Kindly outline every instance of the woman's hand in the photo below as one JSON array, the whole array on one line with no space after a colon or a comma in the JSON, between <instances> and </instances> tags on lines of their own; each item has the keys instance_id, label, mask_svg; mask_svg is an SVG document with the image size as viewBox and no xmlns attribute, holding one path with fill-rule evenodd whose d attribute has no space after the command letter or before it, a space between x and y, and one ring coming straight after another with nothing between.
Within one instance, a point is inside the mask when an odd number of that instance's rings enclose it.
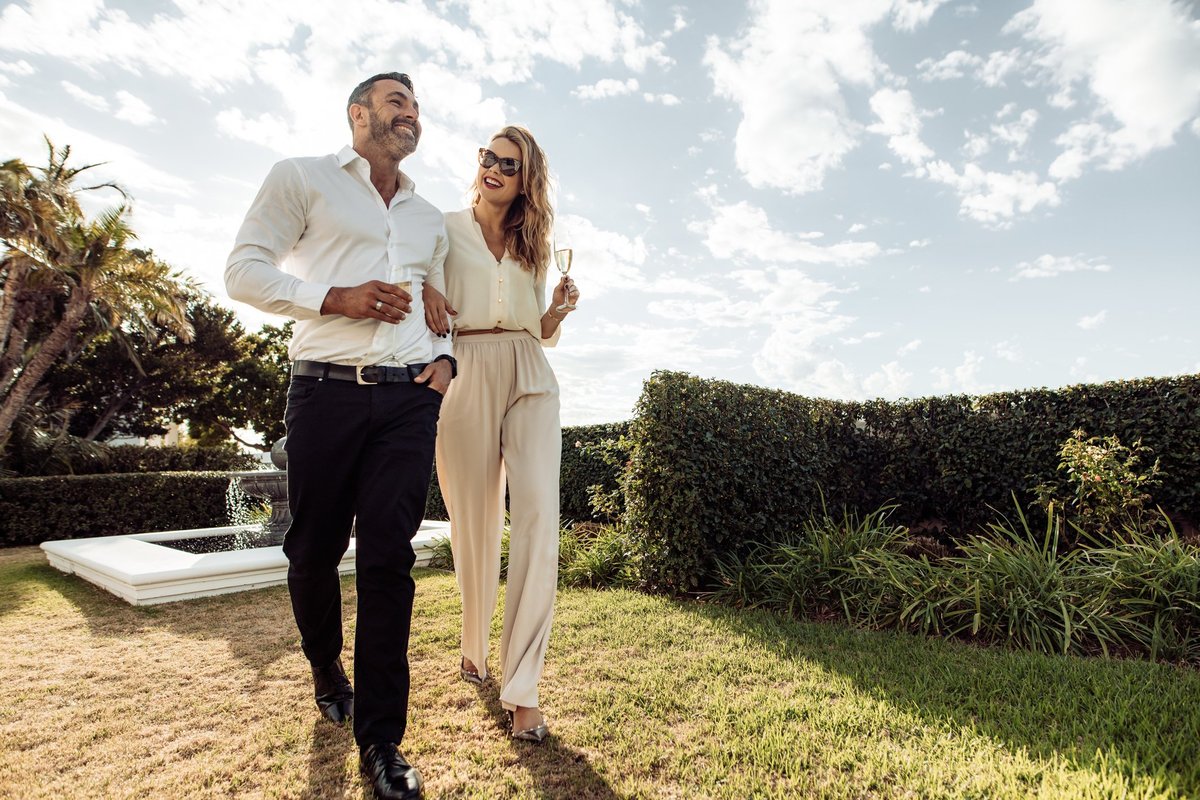
<instances>
[{"instance_id":1,"label":"woman's hand","mask_svg":"<svg viewBox=\"0 0 1200 800\"><path fill-rule=\"evenodd\" d=\"M560 319L575 309L580 293L572 278L568 275L563 277L561 281L556 286L553 292L550 310L555 318ZM564 304L572 307L560 309Z\"/></svg>"},{"instance_id":2,"label":"woman's hand","mask_svg":"<svg viewBox=\"0 0 1200 800\"><path fill-rule=\"evenodd\" d=\"M444 337L451 331L451 322L450 317L457 316L457 311L451 307L446 297L436 289L427 284L422 287L422 296L426 323L430 330L439 336Z\"/></svg>"}]
</instances>

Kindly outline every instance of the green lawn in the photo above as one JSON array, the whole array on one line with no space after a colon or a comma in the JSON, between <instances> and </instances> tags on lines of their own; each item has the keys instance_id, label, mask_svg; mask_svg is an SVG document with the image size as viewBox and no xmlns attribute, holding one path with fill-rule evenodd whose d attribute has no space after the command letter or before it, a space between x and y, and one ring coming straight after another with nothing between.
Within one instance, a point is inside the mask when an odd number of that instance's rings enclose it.
<instances>
[{"instance_id":1,"label":"green lawn","mask_svg":"<svg viewBox=\"0 0 1200 800\"><path fill-rule=\"evenodd\" d=\"M555 736L542 748L506 740L495 685L478 690L457 679L457 590L452 574L424 570L419 576L412 645L413 691L409 733L403 748L426 776L428 797L647 798L849 797L854 798L1190 797L1200 795L1200 673L1141 662L1092 660L990 650L890 633L873 633L619 591L563 590L560 597L541 701ZM349 732L318 720L283 587L141 609L49 568L36 548L0 549L0 687L0 797L365 797ZM353 628L353 581L345 582L348 634Z\"/></svg>"}]
</instances>

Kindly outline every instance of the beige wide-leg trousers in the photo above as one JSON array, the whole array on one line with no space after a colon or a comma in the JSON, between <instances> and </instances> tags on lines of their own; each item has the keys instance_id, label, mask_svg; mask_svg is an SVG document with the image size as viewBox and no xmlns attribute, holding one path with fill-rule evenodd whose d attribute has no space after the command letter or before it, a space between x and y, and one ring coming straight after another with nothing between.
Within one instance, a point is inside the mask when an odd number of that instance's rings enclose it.
<instances>
[{"instance_id":1,"label":"beige wide-leg trousers","mask_svg":"<svg viewBox=\"0 0 1200 800\"><path fill-rule=\"evenodd\" d=\"M456 574L462 597L462 652L485 676L489 644L490 622L497 603L506 473L510 500L510 545L500 658L502 680L500 697L503 708L538 707L538 687L550 633L557 585L561 443L558 384L538 340L526 331L461 336L454 341L459 374L452 382L441 409L436 446L437 475L451 522L451 540Z\"/></svg>"}]
</instances>

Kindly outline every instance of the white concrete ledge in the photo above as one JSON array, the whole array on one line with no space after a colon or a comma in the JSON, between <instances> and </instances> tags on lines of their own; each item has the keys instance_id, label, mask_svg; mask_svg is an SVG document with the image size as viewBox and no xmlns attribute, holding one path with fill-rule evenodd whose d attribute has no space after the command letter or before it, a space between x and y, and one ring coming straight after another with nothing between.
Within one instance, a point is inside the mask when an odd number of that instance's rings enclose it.
<instances>
[{"instance_id":1,"label":"white concrete ledge","mask_svg":"<svg viewBox=\"0 0 1200 800\"><path fill-rule=\"evenodd\" d=\"M156 544L161 541L235 534L248 529L245 525L183 530L44 542L41 546L51 565L67 574L75 574L109 591L134 605L147 605L240 591L286 583L288 564L280 546L195 554ZM435 539L449 538L449 522L424 520L413 540L417 567L429 563ZM356 543L353 538L338 568L342 574L354 572Z\"/></svg>"}]
</instances>

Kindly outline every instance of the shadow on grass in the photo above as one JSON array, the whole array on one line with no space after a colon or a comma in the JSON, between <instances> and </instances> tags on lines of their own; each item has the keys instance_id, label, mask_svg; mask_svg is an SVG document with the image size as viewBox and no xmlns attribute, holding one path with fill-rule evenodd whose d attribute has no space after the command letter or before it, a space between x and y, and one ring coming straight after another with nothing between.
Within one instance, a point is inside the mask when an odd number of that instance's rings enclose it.
<instances>
[{"instance_id":1,"label":"shadow on grass","mask_svg":"<svg viewBox=\"0 0 1200 800\"><path fill-rule=\"evenodd\" d=\"M528 770L533 782L532 788L540 797L555 800L620 800L621 796L614 792L605 779L594 770L584 753L566 746L553 732L553 720L546 720L552 731L548 739L539 744L511 739L507 710L501 705L499 684L493 679L489 679L481 686L475 686L482 706L486 711L499 735L504 737L517 754L522 765Z\"/></svg>"},{"instance_id":2,"label":"shadow on grass","mask_svg":"<svg viewBox=\"0 0 1200 800\"><path fill-rule=\"evenodd\" d=\"M8 567L0 572L0 620L16 611L20 610L38 589L46 584L48 577L46 571L39 565L29 564Z\"/></svg>"},{"instance_id":3,"label":"shadow on grass","mask_svg":"<svg viewBox=\"0 0 1200 800\"><path fill-rule=\"evenodd\" d=\"M308 786L304 798L341 798L346 796L347 779L345 765L346 759L356 748L350 726L339 726L322 719L318 719L313 722L308 770Z\"/></svg>"},{"instance_id":4,"label":"shadow on grass","mask_svg":"<svg viewBox=\"0 0 1200 800\"><path fill-rule=\"evenodd\" d=\"M678 607L776 653L780 659L810 662L851 680L858 690L931 724L978 732L1014 750L1023 748L1041 760L1060 756L1084 769L1116 771L1132 780L1155 776L1187 793L1200 791L1200 673L1190 668L1128 660L1083 659L983 647L895 632L864 631L843 625L802 622L766 612L738 610L700 602L678 601Z\"/></svg>"}]
</instances>

